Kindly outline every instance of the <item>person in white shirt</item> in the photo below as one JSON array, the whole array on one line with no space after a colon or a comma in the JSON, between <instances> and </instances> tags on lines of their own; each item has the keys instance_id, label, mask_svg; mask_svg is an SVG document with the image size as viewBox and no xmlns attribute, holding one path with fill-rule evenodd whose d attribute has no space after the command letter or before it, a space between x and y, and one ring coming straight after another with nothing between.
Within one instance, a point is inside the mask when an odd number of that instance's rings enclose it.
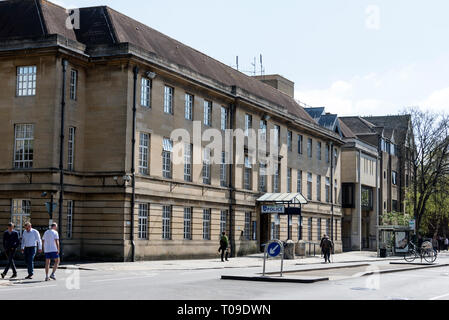
<instances>
[{"instance_id":1,"label":"person in white shirt","mask_svg":"<svg viewBox=\"0 0 449 320\"><path fill-rule=\"evenodd\" d=\"M27 265L28 271L28 276L24 279L32 279L34 272L34 258L36 254L36 247L38 248L38 252L41 253L42 251L42 243L40 235L38 231L32 228L32 224L28 222L24 224L25 230L22 235L22 241L21 248L24 255L25 261Z\"/></svg>"},{"instance_id":2,"label":"person in white shirt","mask_svg":"<svg viewBox=\"0 0 449 320\"><path fill-rule=\"evenodd\" d=\"M50 276L51 279L56 280L55 273L58 267L59 263L59 236L57 231L57 224L52 222L51 228L45 232L42 238L43 246L46 260L45 264L45 268L46 276L45 281L50 281L48 276L51 260L54 260L54 264L52 273Z\"/></svg>"}]
</instances>

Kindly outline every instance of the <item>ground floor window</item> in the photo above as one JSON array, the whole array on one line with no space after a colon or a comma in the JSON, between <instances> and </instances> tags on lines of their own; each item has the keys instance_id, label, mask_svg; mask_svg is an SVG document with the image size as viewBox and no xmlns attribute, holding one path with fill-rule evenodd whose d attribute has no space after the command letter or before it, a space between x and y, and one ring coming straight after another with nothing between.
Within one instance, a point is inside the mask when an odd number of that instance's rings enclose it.
<instances>
[{"instance_id":1,"label":"ground floor window","mask_svg":"<svg viewBox=\"0 0 449 320\"><path fill-rule=\"evenodd\" d=\"M302 240L302 220L303 220L301 216L299 216L298 219L298 240Z\"/></svg>"},{"instance_id":2,"label":"ground floor window","mask_svg":"<svg viewBox=\"0 0 449 320\"><path fill-rule=\"evenodd\" d=\"M317 220L317 239L320 240L321 240L321 235L322 237L321 232L322 232L321 229L322 220L323 219L319 218Z\"/></svg>"},{"instance_id":3,"label":"ground floor window","mask_svg":"<svg viewBox=\"0 0 449 320\"><path fill-rule=\"evenodd\" d=\"M221 210L220 221L220 234L224 233L223 232L227 233L227 223L228 211L226 210Z\"/></svg>"},{"instance_id":4,"label":"ground floor window","mask_svg":"<svg viewBox=\"0 0 449 320\"><path fill-rule=\"evenodd\" d=\"M308 218L308 240L311 241L313 240L312 235L312 230L313 220L312 218Z\"/></svg>"},{"instance_id":5,"label":"ground floor window","mask_svg":"<svg viewBox=\"0 0 449 320\"><path fill-rule=\"evenodd\" d=\"M192 213L193 209L191 208L184 208L184 240L192 240L192 231L191 233L192 225Z\"/></svg>"},{"instance_id":6,"label":"ground floor window","mask_svg":"<svg viewBox=\"0 0 449 320\"><path fill-rule=\"evenodd\" d=\"M280 216L277 214L276 216L275 214L273 219L274 219L271 224L271 240L279 240L280 238Z\"/></svg>"},{"instance_id":7,"label":"ground floor window","mask_svg":"<svg viewBox=\"0 0 449 320\"><path fill-rule=\"evenodd\" d=\"M72 239L73 235L73 217L74 205L74 201L70 200L68 200L67 203L67 231L66 229L67 235L67 239Z\"/></svg>"},{"instance_id":8,"label":"ground floor window","mask_svg":"<svg viewBox=\"0 0 449 320\"><path fill-rule=\"evenodd\" d=\"M162 236L163 240L171 240L171 224L172 210L172 206L163 206L162 219Z\"/></svg>"},{"instance_id":9,"label":"ground floor window","mask_svg":"<svg viewBox=\"0 0 449 320\"><path fill-rule=\"evenodd\" d=\"M211 209L203 209L203 240L211 240Z\"/></svg>"},{"instance_id":10,"label":"ground floor window","mask_svg":"<svg viewBox=\"0 0 449 320\"><path fill-rule=\"evenodd\" d=\"M16 199L12 200L12 205L11 212L12 210L11 221L15 226L21 237L23 231L23 227L26 222L30 222L31 206L31 201L29 200L19 199Z\"/></svg>"},{"instance_id":11,"label":"ground floor window","mask_svg":"<svg viewBox=\"0 0 449 320\"><path fill-rule=\"evenodd\" d=\"M251 212L245 212L245 219L244 234L244 238L247 240L251 240Z\"/></svg>"},{"instance_id":12,"label":"ground floor window","mask_svg":"<svg viewBox=\"0 0 449 320\"><path fill-rule=\"evenodd\" d=\"M138 239L141 240L148 240L148 227L149 205L146 203L141 203L143 204L139 204L138 221Z\"/></svg>"}]
</instances>

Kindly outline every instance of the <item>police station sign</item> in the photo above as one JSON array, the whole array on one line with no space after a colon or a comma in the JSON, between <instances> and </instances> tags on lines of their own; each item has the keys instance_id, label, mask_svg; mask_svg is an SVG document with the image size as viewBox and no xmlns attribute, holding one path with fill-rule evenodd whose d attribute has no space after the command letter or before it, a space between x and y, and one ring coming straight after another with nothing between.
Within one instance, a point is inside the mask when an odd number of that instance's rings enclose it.
<instances>
[{"instance_id":1,"label":"police station sign","mask_svg":"<svg viewBox=\"0 0 449 320\"><path fill-rule=\"evenodd\" d=\"M262 205L261 210L262 214L284 214L285 212L285 207L280 205L279 206L275 205Z\"/></svg>"}]
</instances>

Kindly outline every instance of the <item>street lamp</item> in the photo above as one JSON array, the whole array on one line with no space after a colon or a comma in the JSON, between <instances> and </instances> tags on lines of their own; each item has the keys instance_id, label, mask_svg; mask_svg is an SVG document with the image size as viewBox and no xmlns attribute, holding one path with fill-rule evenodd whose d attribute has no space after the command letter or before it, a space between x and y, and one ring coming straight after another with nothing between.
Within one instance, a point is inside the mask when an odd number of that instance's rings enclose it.
<instances>
[{"instance_id":1,"label":"street lamp","mask_svg":"<svg viewBox=\"0 0 449 320\"><path fill-rule=\"evenodd\" d=\"M53 222L53 214L54 210L57 205L53 200L54 198L55 192L52 191L48 192L43 192L41 195L42 198L46 198L50 193L50 202L46 202L46 205L47 211L49 214L49 225L50 227Z\"/></svg>"}]
</instances>

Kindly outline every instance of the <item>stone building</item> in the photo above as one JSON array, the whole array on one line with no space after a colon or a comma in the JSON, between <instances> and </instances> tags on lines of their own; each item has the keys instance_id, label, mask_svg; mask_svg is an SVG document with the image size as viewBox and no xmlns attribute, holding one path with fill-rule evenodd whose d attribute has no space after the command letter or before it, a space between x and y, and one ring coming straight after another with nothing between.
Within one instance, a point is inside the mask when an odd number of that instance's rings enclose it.
<instances>
[{"instance_id":1,"label":"stone building","mask_svg":"<svg viewBox=\"0 0 449 320\"><path fill-rule=\"evenodd\" d=\"M220 232L226 231L230 237L233 256L259 252L262 243L274 238L286 240L289 233L293 240L318 242L322 233L333 233L337 251L341 250L341 147L344 143L340 134L319 125L292 97L293 91L285 87L293 83L279 76L267 76L270 82L247 76L108 7L93 7L70 11L45 0L12 0L0 2L0 77L3 81L0 95L0 226L12 220L20 227L26 220L42 231L48 224L49 217L45 205L52 196L63 204L54 209L53 220L59 222L65 258L125 261L131 260L206 257L216 257ZM232 161L212 162L207 141L193 141L195 136L201 136L209 128L223 133L222 144L236 151L236 139L226 139L225 131L260 129L265 142L279 141L279 154L275 159L277 170L270 176L259 160L251 157L254 147L246 138L242 163L237 165L237 152L214 155ZM288 220L286 216L262 215L256 199L267 193L297 193L303 193L309 201L302 208L302 215ZM171 139L173 131L181 128L188 132L191 140L182 146L182 154L175 154L177 142Z\"/></svg>"}]
</instances>

